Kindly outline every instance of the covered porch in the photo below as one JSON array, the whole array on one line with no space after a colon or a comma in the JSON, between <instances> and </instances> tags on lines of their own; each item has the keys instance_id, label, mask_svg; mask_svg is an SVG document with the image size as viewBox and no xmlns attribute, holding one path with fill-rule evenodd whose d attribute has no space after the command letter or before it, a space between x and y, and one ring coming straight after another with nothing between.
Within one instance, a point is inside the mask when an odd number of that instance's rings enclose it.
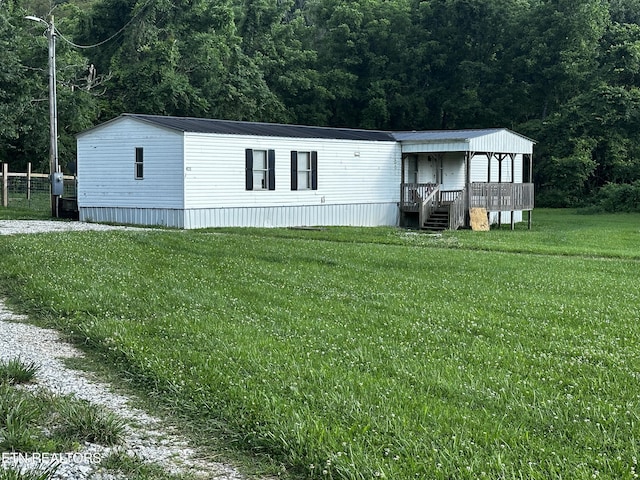
<instances>
[{"instance_id":1,"label":"covered porch","mask_svg":"<svg viewBox=\"0 0 640 480\"><path fill-rule=\"evenodd\" d=\"M487 212L487 219L490 224L501 224L507 220L513 229L516 222L523 222L523 212L527 212L528 227L531 228L531 212L534 207L534 190L532 180L532 158L534 141L505 129L473 130L421 132L409 132L397 135L402 145L402 168L400 212L402 225L432 230L456 229L470 226L470 208L481 208Z\"/></svg>"}]
</instances>

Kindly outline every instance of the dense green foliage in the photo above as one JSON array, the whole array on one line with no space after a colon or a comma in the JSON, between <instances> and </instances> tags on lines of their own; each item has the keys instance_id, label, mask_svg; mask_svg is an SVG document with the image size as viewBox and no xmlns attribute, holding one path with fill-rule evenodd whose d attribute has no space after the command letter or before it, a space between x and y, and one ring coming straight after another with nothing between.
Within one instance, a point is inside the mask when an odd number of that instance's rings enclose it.
<instances>
[{"instance_id":1,"label":"dense green foliage","mask_svg":"<svg viewBox=\"0 0 640 480\"><path fill-rule=\"evenodd\" d=\"M45 316L166 406L177 417L190 419L205 439L222 435L239 448L268 455L304 478L364 479L465 478L635 478L640 435L638 367L640 363L638 214L581 217L570 212L539 211L534 231L448 232L441 237L395 229L152 231L26 235L0 239L3 252L0 290L35 317Z\"/></svg>"},{"instance_id":2,"label":"dense green foliage","mask_svg":"<svg viewBox=\"0 0 640 480\"><path fill-rule=\"evenodd\" d=\"M598 192L596 199L595 205L587 210L587 212L598 211L615 212L619 211L634 212L640 211L640 180L637 180L629 184L621 184L609 183L603 186Z\"/></svg>"},{"instance_id":3,"label":"dense green foliage","mask_svg":"<svg viewBox=\"0 0 640 480\"><path fill-rule=\"evenodd\" d=\"M25 14L56 15L59 32L59 110L62 165L74 159L74 133L124 112L198 116L231 119L387 129L429 129L507 126L537 140L535 171L539 205L581 205L607 183L628 184L640 179L640 7L638 0L394 0L176 0L0 0L0 46L5 53L0 68L0 160L10 162L12 169L21 169L28 160L45 168L47 147L46 82L46 41L40 35L43 26L23 19ZM93 65L98 76L89 78L88 66ZM95 48L74 48L67 40Z\"/></svg>"}]
</instances>

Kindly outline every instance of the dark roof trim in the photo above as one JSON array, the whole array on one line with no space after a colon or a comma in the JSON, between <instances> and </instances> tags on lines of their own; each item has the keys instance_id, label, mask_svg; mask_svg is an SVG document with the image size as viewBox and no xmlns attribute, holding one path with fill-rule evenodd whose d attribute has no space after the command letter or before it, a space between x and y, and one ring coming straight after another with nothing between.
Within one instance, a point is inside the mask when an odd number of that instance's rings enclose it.
<instances>
[{"instance_id":1,"label":"dark roof trim","mask_svg":"<svg viewBox=\"0 0 640 480\"><path fill-rule=\"evenodd\" d=\"M516 132L503 128L452 130L436 130L392 132L372 130L293 125L239 121L198 118L192 117L180 117L125 113L106 122L79 133L77 136L82 136L94 130L123 118L130 118L170 130L178 132L276 137L316 139L329 139L396 142L412 142L425 143L446 141L451 142L468 142L472 139L501 131L505 131L522 138L535 144L536 142Z\"/></svg>"},{"instance_id":2,"label":"dark roof trim","mask_svg":"<svg viewBox=\"0 0 640 480\"><path fill-rule=\"evenodd\" d=\"M165 128L185 132L239 135L299 138L332 139L379 141L395 142L396 140L391 133L380 131L321 127L264 123L210 119L133 114L124 114L120 117L129 117Z\"/></svg>"}]
</instances>

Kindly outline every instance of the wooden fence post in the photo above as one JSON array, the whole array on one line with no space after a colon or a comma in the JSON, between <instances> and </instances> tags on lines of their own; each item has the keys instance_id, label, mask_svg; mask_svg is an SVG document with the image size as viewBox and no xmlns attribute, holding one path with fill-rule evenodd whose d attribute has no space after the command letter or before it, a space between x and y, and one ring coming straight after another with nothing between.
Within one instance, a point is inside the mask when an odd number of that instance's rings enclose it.
<instances>
[{"instance_id":1,"label":"wooden fence post","mask_svg":"<svg viewBox=\"0 0 640 480\"><path fill-rule=\"evenodd\" d=\"M2 189L3 207L8 207L8 164L3 162L2 167Z\"/></svg>"},{"instance_id":2,"label":"wooden fence post","mask_svg":"<svg viewBox=\"0 0 640 480\"><path fill-rule=\"evenodd\" d=\"M27 167L26 181L27 193L27 200L31 200L31 162L28 162Z\"/></svg>"}]
</instances>

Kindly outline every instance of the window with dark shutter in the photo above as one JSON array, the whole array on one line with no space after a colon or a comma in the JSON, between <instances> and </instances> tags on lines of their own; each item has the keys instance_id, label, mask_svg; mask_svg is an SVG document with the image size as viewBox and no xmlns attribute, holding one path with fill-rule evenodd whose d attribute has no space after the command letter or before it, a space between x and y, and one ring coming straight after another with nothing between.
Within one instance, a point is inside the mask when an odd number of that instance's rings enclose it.
<instances>
[{"instance_id":1,"label":"window with dark shutter","mask_svg":"<svg viewBox=\"0 0 640 480\"><path fill-rule=\"evenodd\" d=\"M298 157L296 151L291 151L291 190L298 190L297 167Z\"/></svg>"},{"instance_id":2,"label":"window with dark shutter","mask_svg":"<svg viewBox=\"0 0 640 480\"><path fill-rule=\"evenodd\" d=\"M291 189L294 190L309 190L307 189L317 190L317 152L313 151L313 152L291 151Z\"/></svg>"},{"instance_id":3,"label":"window with dark shutter","mask_svg":"<svg viewBox=\"0 0 640 480\"><path fill-rule=\"evenodd\" d=\"M245 186L246 190L275 190L275 150L263 150L245 149Z\"/></svg>"},{"instance_id":4,"label":"window with dark shutter","mask_svg":"<svg viewBox=\"0 0 640 480\"><path fill-rule=\"evenodd\" d=\"M318 190L318 178L317 174L318 170L317 165L318 167L318 155L316 150L311 153L311 190Z\"/></svg>"},{"instance_id":5,"label":"window with dark shutter","mask_svg":"<svg viewBox=\"0 0 640 480\"><path fill-rule=\"evenodd\" d=\"M268 150L268 182L267 186L268 190L275 190L275 150Z\"/></svg>"},{"instance_id":6,"label":"window with dark shutter","mask_svg":"<svg viewBox=\"0 0 640 480\"><path fill-rule=\"evenodd\" d=\"M245 168L246 172L245 176L246 190L253 190L253 149L246 149L245 154Z\"/></svg>"}]
</instances>

